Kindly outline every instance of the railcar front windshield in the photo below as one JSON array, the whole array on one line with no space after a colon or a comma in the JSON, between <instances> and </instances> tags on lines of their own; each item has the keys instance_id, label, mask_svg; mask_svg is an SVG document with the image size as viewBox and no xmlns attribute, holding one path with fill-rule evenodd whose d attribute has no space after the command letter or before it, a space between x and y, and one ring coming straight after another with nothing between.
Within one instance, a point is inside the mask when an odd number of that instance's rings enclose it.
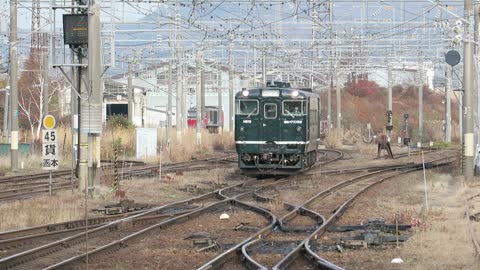
<instances>
[{"instance_id":1,"label":"railcar front windshield","mask_svg":"<svg viewBox=\"0 0 480 270\"><path fill-rule=\"evenodd\" d=\"M196 110L194 109L189 109L187 113L187 118L196 118Z\"/></svg>"},{"instance_id":2,"label":"railcar front windshield","mask_svg":"<svg viewBox=\"0 0 480 270\"><path fill-rule=\"evenodd\" d=\"M259 104L258 100L237 100L236 105L236 114L239 115L245 115L249 116L254 115L258 115L259 111Z\"/></svg>"},{"instance_id":3,"label":"railcar front windshield","mask_svg":"<svg viewBox=\"0 0 480 270\"><path fill-rule=\"evenodd\" d=\"M306 102L301 100L287 100L283 101L283 115L287 116L290 115L290 116L305 115L306 113Z\"/></svg>"}]
</instances>

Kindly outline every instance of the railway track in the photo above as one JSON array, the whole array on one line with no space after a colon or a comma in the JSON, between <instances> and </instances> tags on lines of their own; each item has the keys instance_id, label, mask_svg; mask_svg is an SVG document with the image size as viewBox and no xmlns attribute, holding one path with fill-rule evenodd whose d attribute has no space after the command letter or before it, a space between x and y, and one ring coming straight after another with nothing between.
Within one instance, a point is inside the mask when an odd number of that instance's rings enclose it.
<instances>
[{"instance_id":1,"label":"railway track","mask_svg":"<svg viewBox=\"0 0 480 270\"><path fill-rule=\"evenodd\" d=\"M480 197L480 193L467 198L465 202L465 215L467 222L467 228L474 247L475 252L475 256L478 257L480 256L480 242L479 242L476 230L475 230L471 220L471 206L472 200L476 199L476 198Z\"/></svg>"},{"instance_id":2,"label":"railway track","mask_svg":"<svg viewBox=\"0 0 480 270\"><path fill-rule=\"evenodd\" d=\"M89 249L88 256L96 255L110 249L114 249L147 233L152 230L159 229L187 220L202 214L222 205L233 205L252 210L270 219L268 212L259 208L252 208L234 199L249 192L249 184L242 183L225 188L190 199L159 207L135 215L110 222L103 225L94 226L86 231L82 232L36 247L13 254L0 260L0 269L36 269L40 268L49 269L60 268L75 263L86 256L83 243L88 236L89 244L95 248ZM20 238L23 243L35 241L43 237L50 242L51 235L37 234L24 237L2 240L2 242L10 241L12 243ZM176 213L174 217L162 215L161 211L179 207L191 206L196 205L191 211ZM258 185L258 181L251 181L248 183ZM228 198L224 197L225 192L231 193ZM44 231L46 228L37 228L37 231ZM10 232L10 235L18 235L18 232ZM71 256L74 254L82 254L84 255ZM78 231L81 227L73 230Z\"/></svg>"},{"instance_id":3,"label":"railway track","mask_svg":"<svg viewBox=\"0 0 480 270\"><path fill-rule=\"evenodd\" d=\"M41 173L4 177L0 178L0 186L2 190L0 193L0 201L28 198L40 194L44 194L49 192L49 182L48 184L49 173ZM226 153L218 157L187 162L183 162L167 164L162 169L163 176L169 173L174 173L180 171L196 171L209 169L213 166L234 166L235 160L232 154ZM147 165L143 162L133 161L127 161L121 163L127 163L127 168L119 171L120 177L124 179L128 179L145 176L153 176L159 173L158 165ZM52 183L52 191L62 190L76 187L79 182L75 179L71 180L71 170L59 170L52 173L53 182ZM101 168L106 172L109 169L113 168L113 165L108 164ZM108 177L108 173L104 174ZM104 160L103 162L109 162Z\"/></svg>"},{"instance_id":4,"label":"railway track","mask_svg":"<svg viewBox=\"0 0 480 270\"><path fill-rule=\"evenodd\" d=\"M299 205L285 203L286 207L293 208L289 213L283 216L275 226L268 228L264 228L264 234L252 241L241 246L237 246L235 250L230 250L230 254L225 253L201 266L199 269L218 269L232 257L241 252L242 256L240 260L249 269L268 269L268 267L254 259L249 252L257 247L265 244L269 237L278 231L286 232L290 243L298 242L298 238L292 241L291 236L291 232L300 232L299 237L303 237L306 231L313 230L311 234L306 237L292 250L281 260L273 266L273 269L298 269L307 265L313 269L341 269L341 268L321 258L314 249L314 243L325 231L326 227L334 223L335 220L340 217L354 199L371 187L386 180L421 168L421 164L413 164L403 166L403 171L397 172L390 168L386 170L360 175L338 184L328 189L322 191L303 203ZM330 206L325 207L325 198L333 194L338 194L340 189L350 188L350 192L343 191L345 200L342 202L332 202L326 204ZM307 217L310 223L310 226L292 226L287 225L300 216ZM457 157L437 159L427 164L427 167L442 165L443 163L434 164L437 162L448 161ZM311 204L315 201L320 204L316 207L312 208ZM269 245L274 246L277 238L272 241ZM271 198L263 197L262 200L272 200ZM355 183L361 183L361 185L351 185Z\"/></svg>"},{"instance_id":5,"label":"railway track","mask_svg":"<svg viewBox=\"0 0 480 270\"><path fill-rule=\"evenodd\" d=\"M28 229L7 232L0 234L0 249L6 258L0 259L0 268L13 269L18 266L22 268L36 268L61 267L72 264L87 256L87 252L81 256L71 257L62 261L59 257L82 253L82 239L89 238L89 244L94 246L103 248L90 250L88 256L97 255L109 247L116 248L117 240L123 242L136 238L138 234L143 234L155 228L161 228L193 217L220 205L232 205L239 206L264 216L273 223L277 220L264 209L245 204L236 198L251 194L255 188L250 187L246 184L232 186L178 203L164 206L125 218L119 217L91 219L86 227L86 222L81 220L46 226L40 226ZM206 205L202 204L195 209L185 210L167 214L160 212L164 209L179 205L190 205L202 198L215 198L220 198L219 202ZM267 185L276 185L280 182L271 180L253 181L255 187L259 187ZM111 237L97 237L111 231L116 233ZM58 261L49 267L42 263L46 261ZM50 259L45 259L45 254L60 254ZM122 224L121 229L117 229L118 224ZM179 164L176 168L181 168L183 164ZM135 234L130 232L135 229ZM227 164L232 163L227 160ZM130 226L125 226L126 222ZM66 252L67 248L71 252Z\"/></svg>"},{"instance_id":6,"label":"railway track","mask_svg":"<svg viewBox=\"0 0 480 270\"><path fill-rule=\"evenodd\" d=\"M322 259L314 251L308 252L307 245L314 249L314 242L321 234L321 229L335 221L334 215L340 216L352 200L343 203L330 218L326 213L312 208L309 201L314 201L322 197L322 194L331 194L333 188L313 197L301 204L282 202L287 213L282 215L278 214L286 211L271 211L252 200L252 198L269 203L275 199L261 195L265 191L275 189L292 181L292 177L280 180L266 179L262 181L252 180L220 189L186 200L154 208L132 216L92 221L86 227L84 222L58 224L58 232L53 228L43 227L31 228L29 232L19 230L0 234L0 249L11 250L7 257L0 259L0 269L59 269L78 266L86 261L98 256L118 250L153 236L159 235L172 238L169 233L172 228L189 228L193 224L199 224L209 217L219 218L217 213L233 209L235 213L245 213L246 217L250 215L261 217L252 219L261 221L253 232L232 234L232 243L223 246L218 252L208 253L210 261L198 268L209 269L238 263L260 269L267 268L257 261L253 250L260 244L259 237L263 239L271 235L273 230L279 228L292 234L297 230L304 234L298 241L289 241L290 246L293 242L299 252L292 255L293 249L274 269L285 269L293 265L304 264L312 265L312 257L315 266L323 265L329 269L338 269L332 264ZM385 171L367 172L368 168L352 168L348 173L356 173L361 176L354 176L346 182L352 183L374 175L382 175L383 180L378 178L372 182L383 181L390 177L394 177L394 171L400 168L406 169L413 164L401 165L388 167L392 175L385 175ZM293 176L296 182L308 179L308 175ZM315 233L307 233L306 226L298 227L305 221L309 222L309 228ZM332 170L321 174L339 174L344 173ZM301 222L294 223L295 218L301 218ZM285 268L280 263L287 260ZM427 167L439 164L428 163ZM336 188L342 187L341 182ZM363 187L362 192L369 188ZM358 187L352 190L358 191Z\"/></svg>"}]
</instances>

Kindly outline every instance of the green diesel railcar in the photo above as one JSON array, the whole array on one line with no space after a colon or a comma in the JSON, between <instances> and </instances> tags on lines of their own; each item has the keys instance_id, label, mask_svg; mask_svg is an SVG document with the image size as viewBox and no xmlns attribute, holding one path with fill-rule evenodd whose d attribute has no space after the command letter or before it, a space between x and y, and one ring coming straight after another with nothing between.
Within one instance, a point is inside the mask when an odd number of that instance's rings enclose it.
<instances>
[{"instance_id":1,"label":"green diesel railcar","mask_svg":"<svg viewBox=\"0 0 480 270\"><path fill-rule=\"evenodd\" d=\"M316 151L320 142L320 97L310 92L294 88L267 87L254 89L244 90L235 95L235 140L238 156L239 168L244 172L250 174L259 174L274 175L294 173L311 166L316 162Z\"/></svg>"}]
</instances>

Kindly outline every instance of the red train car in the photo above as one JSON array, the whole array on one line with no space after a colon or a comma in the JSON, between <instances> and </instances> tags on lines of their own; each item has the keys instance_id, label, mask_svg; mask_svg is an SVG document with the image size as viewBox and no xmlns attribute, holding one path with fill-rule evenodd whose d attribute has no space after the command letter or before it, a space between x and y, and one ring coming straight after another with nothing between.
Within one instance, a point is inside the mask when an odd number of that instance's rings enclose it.
<instances>
[{"instance_id":1,"label":"red train car","mask_svg":"<svg viewBox=\"0 0 480 270\"><path fill-rule=\"evenodd\" d=\"M218 107L214 106L205 106L205 116L202 120L202 124L203 128L207 128L210 133L218 133L220 127L223 127L224 121L223 111L221 111ZM189 128L196 128L196 116L197 112L196 107L193 107L188 110L187 117L187 123Z\"/></svg>"}]
</instances>

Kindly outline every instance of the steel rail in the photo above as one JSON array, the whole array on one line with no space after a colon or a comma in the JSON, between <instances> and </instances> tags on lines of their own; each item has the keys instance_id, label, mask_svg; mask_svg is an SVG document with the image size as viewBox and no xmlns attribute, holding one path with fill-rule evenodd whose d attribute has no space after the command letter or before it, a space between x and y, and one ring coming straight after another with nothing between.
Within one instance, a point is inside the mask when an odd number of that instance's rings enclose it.
<instances>
[{"instance_id":1,"label":"steel rail","mask_svg":"<svg viewBox=\"0 0 480 270\"><path fill-rule=\"evenodd\" d=\"M44 185L42 186L38 186L39 189L31 191L26 192L16 193L12 192L12 194L4 195L0 196L0 201L3 201L11 199L16 199L42 193L48 193L49 189L48 185ZM71 187L71 183L69 182L65 182L61 183L52 185L52 191L56 191L65 189ZM73 183L74 186L77 186L78 182L76 179Z\"/></svg>"},{"instance_id":2,"label":"steel rail","mask_svg":"<svg viewBox=\"0 0 480 270\"><path fill-rule=\"evenodd\" d=\"M153 208L142 213L116 220L110 222L95 228L87 232L82 232L78 234L38 247L4 258L0 259L0 269L7 268L24 263L55 252L65 248L85 241L85 237L87 233L90 237L101 235L113 229L123 223L132 222L135 220L150 214L173 207L183 205L187 205L201 201L207 198L221 198L220 193L226 190L241 186L245 186L250 183L255 183L258 181L252 180L249 181L222 188L205 194L188 199ZM192 217L191 213L197 213L197 210L162 222L161 224L167 224L172 220L177 220L183 217ZM220 202L215 202L202 207L200 210L206 207L217 204ZM223 199L220 203L228 200ZM243 193L237 196L244 195Z\"/></svg>"},{"instance_id":3,"label":"steel rail","mask_svg":"<svg viewBox=\"0 0 480 270\"><path fill-rule=\"evenodd\" d=\"M71 245L85 241L85 235L99 235L103 233L108 232L113 228L119 224L132 221L132 220L172 207L191 204L202 200L206 198L216 197L218 192L214 191L188 199L153 208L150 210L135 215L112 221L87 232L83 232L48 244L25 251L17 254L0 259L0 269L7 268L33 260L36 258L61 250ZM233 186L241 185L241 183Z\"/></svg>"},{"instance_id":4,"label":"steel rail","mask_svg":"<svg viewBox=\"0 0 480 270\"><path fill-rule=\"evenodd\" d=\"M474 198L480 196L480 193L467 198L465 202L465 214L467 222L467 228L469 232L471 240L475 250L475 255L476 257L480 257L480 246L478 238L472 225L472 223L470 219L470 207L469 202Z\"/></svg>"},{"instance_id":5,"label":"steel rail","mask_svg":"<svg viewBox=\"0 0 480 270\"><path fill-rule=\"evenodd\" d=\"M97 255L108 250L108 249L125 247L129 241L132 241L141 236L155 229L163 229L172 224L183 222L189 220L221 205L231 205L255 212L271 220L271 224L277 223L275 216L266 210L240 201L235 198L237 198L249 193L249 192L239 194L232 198L225 199L219 202L213 203L202 208L159 223L127 236L103 246L88 252L88 256ZM85 253L71 258L44 269L46 270L62 268L73 263L78 261L87 256L87 253ZM224 254L229 254L237 249L236 246L241 247L245 242L249 241L261 232L260 231L235 246L224 252Z\"/></svg>"},{"instance_id":6,"label":"steel rail","mask_svg":"<svg viewBox=\"0 0 480 270\"><path fill-rule=\"evenodd\" d=\"M292 220L299 215L309 216L313 220L319 225L311 228L313 232L320 226L325 223L325 217L321 214L307 208L307 206L319 198L319 197L329 195L334 191L360 181L362 179L366 178L395 169L388 168L381 171L377 171L372 173L368 173L356 176L326 189L318 193L311 197L303 203L299 205L295 205L283 202L285 207L290 209L290 212L281 217L278 222L278 229L283 232L288 232L305 231L305 228L298 230L289 227L284 222ZM245 259L244 262L249 269L253 269L257 267L263 268L267 268L256 261L248 254L248 248L260 242L260 238L247 244L242 248L242 254ZM273 199L260 195L256 191L255 198L262 201L272 201Z\"/></svg>"},{"instance_id":7,"label":"steel rail","mask_svg":"<svg viewBox=\"0 0 480 270\"><path fill-rule=\"evenodd\" d=\"M351 202L370 188L391 178L410 172L417 170L422 169L422 164L417 164L416 166L406 167L407 171L400 172L396 174L389 175L382 178L363 188L346 201L331 215L329 219L306 239L301 243L278 263L272 268L275 270L283 270L288 268L295 260L303 255L311 261L312 261L321 269L327 269L338 270L344 269L322 258L311 249L311 241L318 239L325 231L327 226L339 218L347 208ZM449 164L454 161L448 161L453 157L451 156L447 157L441 158L428 162L428 167L426 163L424 168L430 168L435 166L439 166ZM445 162L437 165L433 164L436 162L443 161L446 160ZM452 158L458 159L457 155Z\"/></svg>"},{"instance_id":8,"label":"steel rail","mask_svg":"<svg viewBox=\"0 0 480 270\"><path fill-rule=\"evenodd\" d=\"M18 237L4 240L0 240L0 250L4 250L9 249L30 243L34 243L46 238L63 234L69 234L85 230L85 225L80 227L72 228L56 231ZM176 212L160 214L151 216L136 218L131 221L132 225L136 225L142 223L150 223L155 221L155 220L174 217L180 215L191 212L199 208L198 206L197 208ZM94 229L101 226L105 224L106 222L102 223L97 223L93 225L88 226L89 229Z\"/></svg>"},{"instance_id":9,"label":"steel rail","mask_svg":"<svg viewBox=\"0 0 480 270\"><path fill-rule=\"evenodd\" d=\"M322 150L318 150L318 152L322 152L326 153L330 152L331 153L337 154L338 156L328 160L327 161L319 162L319 165L324 165L330 163L331 163L338 160L343 159L344 154L343 152L339 150L329 149L320 149ZM328 157L328 154L327 155Z\"/></svg>"},{"instance_id":10,"label":"steel rail","mask_svg":"<svg viewBox=\"0 0 480 270\"><path fill-rule=\"evenodd\" d=\"M48 178L50 174L46 173L36 173L38 174L33 174L0 178L0 183L12 183L16 185L18 184L22 187L16 189L12 189L1 191L0 192L0 201L25 197L49 192L49 188L48 184L40 184L36 182L26 183L23 182L34 180ZM162 172L162 175L175 172L181 169L183 170L194 171L210 169L212 165L203 165L206 161L208 164L217 163L224 165L233 164L228 159L233 155L229 154L221 157L202 159L191 162L172 163L171 165L167 165ZM120 173L124 178L133 173L137 174L143 172L148 173L152 173L152 171L158 169L158 165L154 165L141 168L134 168L125 170ZM55 191L70 188L72 184L69 182L64 182L60 183L56 182L51 190ZM62 171L53 172L54 177L71 176L71 170L60 170ZM135 167L145 166L145 163L136 161L126 161L129 163L133 163ZM108 169L112 165L106 165L103 169ZM75 187L79 183L76 180L73 183ZM10 193L5 195L1 195L3 193ZM191 167L194 166L199 166L199 165L203 167ZM26 192L21 191L31 190Z\"/></svg>"},{"instance_id":11,"label":"steel rail","mask_svg":"<svg viewBox=\"0 0 480 270\"><path fill-rule=\"evenodd\" d=\"M248 239L216 257L199 268L199 270L206 269L216 269L220 267L233 257L237 256L239 250L242 254L243 258L243 262L248 269L259 269L263 270L268 268L260 264L250 257L246 249L251 245L259 241L270 234L271 234L274 228L278 226L278 220L261 229L261 231L253 235ZM272 199L259 195L258 191L262 189L269 188L274 184L276 185L286 183L291 180L287 178L272 184L268 184L257 188L253 193L254 198L259 201L271 201ZM336 150L327 150L323 152L332 152L338 155L336 157L326 162L326 163L335 161L343 157L343 152ZM324 219L322 216L315 212L308 209L302 209L311 216L319 216L322 223ZM293 205L284 203L284 206L291 208L297 208ZM221 195L226 197L229 195L221 194Z\"/></svg>"}]
</instances>

